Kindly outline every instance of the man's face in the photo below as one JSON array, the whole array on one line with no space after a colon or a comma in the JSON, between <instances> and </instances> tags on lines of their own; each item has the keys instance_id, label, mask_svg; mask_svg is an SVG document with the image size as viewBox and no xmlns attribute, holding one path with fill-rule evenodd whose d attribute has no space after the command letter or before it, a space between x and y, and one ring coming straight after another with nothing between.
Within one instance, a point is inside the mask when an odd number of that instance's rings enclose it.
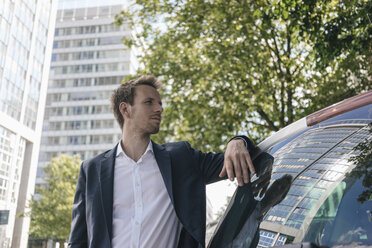
<instances>
[{"instance_id":1,"label":"man's face","mask_svg":"<svg viewBox=\"0 0 372 248\"><path fill-rule=\"evenodd\" d=\"M157 133L159 131L161 120L161 115L163 111L161 99L159 94L157 90L151 86L145 85L139 85L141 86L136 86L135 91L134 101L132 106L129 105L129 118L125 120L125 125L127 123L131 125L136 132L138 131L140 134L144 134L148 135Z\"/></svg>"}]
</instances>

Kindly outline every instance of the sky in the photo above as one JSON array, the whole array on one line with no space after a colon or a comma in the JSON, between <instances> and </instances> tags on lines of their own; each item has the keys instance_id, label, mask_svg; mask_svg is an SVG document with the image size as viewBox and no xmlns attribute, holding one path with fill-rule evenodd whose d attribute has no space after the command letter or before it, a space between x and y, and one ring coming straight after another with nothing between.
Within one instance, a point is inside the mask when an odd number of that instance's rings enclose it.
<instances>
[{"instance_id":1,"label":"sky","mask_svg":"<svg viewBox=\"0 0 372 248\"><path fill-rule=\"evenodd\" d=\"M58 9L64 9L79 8L94 7L112 5L122 5L128 2L127 0L59 0L58 3Z\"/></svg>"}]
</instances>

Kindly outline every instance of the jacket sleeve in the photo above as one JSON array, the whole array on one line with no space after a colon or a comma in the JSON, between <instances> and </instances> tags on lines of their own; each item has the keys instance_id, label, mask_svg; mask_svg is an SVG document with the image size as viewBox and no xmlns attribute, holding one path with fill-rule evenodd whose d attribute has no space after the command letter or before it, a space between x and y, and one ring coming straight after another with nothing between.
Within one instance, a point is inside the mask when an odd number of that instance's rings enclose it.
<instances>
[{"instance_id":1,"label":"jacket sleeve","mask_svg":"<svg viewBox=\"0 0 372 248\"><path fill-rule=\"evenodd\" d=\"M198 166L204 178L205 184L213 183L220 180L227 179L227 176L220 178L219 175L223 167L224 159L224 153L204 153L198 150L192 148L189 143L186 142L186 145L191 154L191 156L195 159ZM248 137L244 136L237 136L229 140L230 141L237 138L240 138L244 140L247 146L248 152L249 150L251 157L256 152L256 148L253 143Z\"/></svg>"},{"instance_id":2,"label":"jacket sleeve","mask_svg":"<svg viewBox=\"0 0 372 248\"><path fill-rule=\"evenodd\" d=\"M73 206L72 211L72 218L71 231L68 244L68 247L75 248L84 248L88 247L87 238L87 229L85 209L86 209L85 203L86 182L86 178L82 163L79 174L76 189Z\"/></svg>"}]
</instances>

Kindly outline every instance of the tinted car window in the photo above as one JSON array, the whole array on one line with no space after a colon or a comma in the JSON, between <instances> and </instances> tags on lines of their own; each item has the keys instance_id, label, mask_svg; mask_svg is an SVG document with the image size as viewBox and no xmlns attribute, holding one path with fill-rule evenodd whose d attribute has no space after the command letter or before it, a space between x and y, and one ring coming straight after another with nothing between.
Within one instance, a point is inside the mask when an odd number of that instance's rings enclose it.
<instances>
[{"instance_id":1,"label":"tinted car window","mask_svg":"<svg viewBox=\"0 0 372 248\"><path fill-rule=\"evenodd\" d=\"M354 120L339 120L319 125L304 132L288 142L283 142L271 150L274 160L271 183L280 180L286 175L290 175L293 179L288 192L285 193L285 198L277 205L269 209L267 213L260 217L252 193L247 186L238 187L219 226L209 247L266 247L282 245L290 243L312 242L318 245L331 246L364 246L372 245L372 198L372 183L371 146L372 134L371 119ZM254 222L255 218L263 221Z\"/></svg>"},{"instance_id":2,"label":"tinted car window","mask_svg":"<svg viewBox=\"0 0 372 248\"><path fill-rule=\"evenodd\" d=\"M372 232L371 217L372 201L357 202L358 195L362 194L365 189L362 185L364 178L359 179L351 178L345 178L333 191L323 203L317 211L308 228L304 237L303 241L308 241L320 245L331 247L342 245L368 246L372 245Z\"/></svg>"},{"instance_id":3,"label":"tinted car window","mask_svg":"<svg viewBox=\"0 0 372 248\"><path fill-rule=\"evenodd\" d=\"M372 193L372 140L370 136L353 148L355 154L347 161L354 163L354 167L351 172L346 174L344 179L339 183L319 208L315 214L304 237L303 241L309 241L321 245L325 245L330 247L346 245L361 246L372 246L372 201L371 197ZM372 134L372 127L370 124L369 133Z\"/></svg>"},{"instance_id":4,"label":"tinted car window","mask_svg":"<svg viewBox=\"0 0 372 248\"><path fill-rule=\"evenodd\" d=\"M285 200L269 210L260 226L261 232L259 246L265 246L282 245L286 243L307 241L322 245L346 244L346 240L341 237L337 240L330 234L331 222L340 224L340 216L348 217L343 212L349 212L349 216L359 209L366 208L372 209L371 199L366 200L363 204L357 201L358 197L357 189L362 192L369 189L363 189L361 182L365 179L351 177L353 169L358 170L355 162L349 159L358 156L362 151L355 149L359 144L371 139L370 126L360 126L350 124L335 123L331 125L310 130L278 150L274 155L275 159L272 178L275 179L286 173L292 174L295 178ZM358 227L353 227L352 223L342 224L348 227L350 232ZM366 236L361 234L362 238L369 242L372 240L372 235ZM371 228L372 222L370 221L364 229ZM349 239L349 245L356 240ZM354 197L353 204L346 200L350 200ZM328 241L324 235L330 235ZM325 225L324 230L318 227Z\"/></svg>"}]
</instances>

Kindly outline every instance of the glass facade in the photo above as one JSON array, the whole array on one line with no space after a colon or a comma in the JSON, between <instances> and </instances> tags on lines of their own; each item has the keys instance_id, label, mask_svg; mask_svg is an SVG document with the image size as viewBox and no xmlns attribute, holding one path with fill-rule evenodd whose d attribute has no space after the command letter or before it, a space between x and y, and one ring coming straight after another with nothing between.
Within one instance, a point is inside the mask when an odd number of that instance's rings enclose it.
<instances>
[{"instance_id":1,"label":"glass facade","mask_svg":"<svg viewBox=\"0 0 372 248\"><path fill-rule=\"evenodd\" d=\"M90 59L101 58L112 58L110 59L117 58L127 57L129 56L129 52L119 49L121 50L117 50L97 51L87 51L79 52L65 53L53 54L52 61L61 61L80 60Z\"/></svg>"},{"instance_id":2,"label":"glass facade","mask_svg":"<svg viewBox=\"0 0 372 248\"><path fill-rule=\"evenodd\" d=\"M117 26L113 25L113 16L123 8L123 4L117 5L88 7L68 9L62 7L74 6L63 1L67 4L61 4L57 14L49 82L44 120L37 184L42 185L42 169L50 159L64 153L71 155L79 154L82 159L90 158L113 147L120 140L121 131L116 122L110 108L109 97L127 75L134 72L137 67L136 55L134 50L126 48L122 43L122 37L132 35L127 25Z\"/></svg>"},{"instance_id":3,"label":"glass facade","mask_svg":"<svg viewBox=\"0 0 372 248\"><path fill-rule=\"evenodd\" d=\"M284 244L289 240L302 240L310 225L316 218L317 214L324 204L328 206L333 204L333 209L338 207L334 199L339 202L342 197L343 190L337 190L337 187L345 184L339 184L356 165L349 160L352 156L358 155L358 151L354 149L357 145L366 140L371 139L371 135L368 130L368 126L362 125L339 125L342 123L335 123L323 127L319 127L311 130L303 134L279 149L272 155L275 157L272 178L274 180L279 178L285 174L291 174L294 180L290 189L284 200L269 210L265 216L261 226L259 247L270 247L275 245ZM271 223L280 225L275 228L270 228ZM325 200L332 195L332 200Z\"/></svg>"},{"instance_id":4,"label":"glass facade","mask_svg":"<svg viewBox=\"0 0 372 248\"><path fill-rule=\"evenodd\" d=\"M71 65L55 67L53 67L51 72L55 75L79 73L103 72L112 72L123 71L121 72L129 71L129 62L119 62L117 63L111 63L93 64Z\"/></svg>"},{"instance_id":5,"label":"glass facade","mask_svg":"<svg viewBox=\"0 0 372 248\"><path fill-rule=\"evenodd\" d=\"M10 179L9 177L11 172L10 169L12 164L11 161L13 157L14 150L16 138L16 134L5 128L1 126L0 127L0 139L1 143L0 154L0 201L6 201L7 195L10 190L8 190L9 183Z\"/></svg>"},{"instance_id":6,"label":"glass facade","mask_svg":"<svg viewBox=\"0 0 372 248\"><path fill-rule=\"evenodd\" d=\"M110 24L105 24L101 25L91 25L75 27L56 28L55 31L55 37L64 36L76 35L89 34L96 34L107 33L112 32L125 31L128 29L126 25L118 26L117 26ZM117 44L117 42L121 40L123 36L113 36L109 37L102 37L90 40L100 41L104 40L105 41L111 41L109 40L116 41L116 42L110 44ZM72 40L70 41L66 41L65 44L70 44L80 40ZM98 43L94 45L104 45L106 44ZM58 44L58 41L55 41L54 44ZM98 8L93 8L91 9L95 10ZM83 39L79 41L83 41L87 39ZM57 45L55 48L59 48ZM66 15L63 17L66 18ZM64 10L67 11L69 10Z\"/></svg>"},{"instance_id":7,"label":"glass facade","mask_svg":"<svg viewBox=\"0 0 372 248\"><path fill-rule=\"evenodd\" d=\"M76 87L94 86L103 85L117 85L121 83L124 77L120 76L107 76L105 77L100 77L96 78L88 77L80 78L68 79L70 78L61 79L51 80L49 84L49 88L55 88Z\"/></svg>"},{"instance_id":8,"label":"glass facade","mask_svg":"<svg viewBox=\"0 0 372 248\"><path fill-rule=\"evenodd\" d=\"M26 93L26 109L23 123L30 128L35 129L36 118L39 101L39 94L43 68L49 21L49 15L51 8L51 1L44 1L40 6L38 15L39 19L35 19L36 9L36 5L34 1L6 1L0 2L0 48L1 68L0 79L1 85L0 106L0 110L15 119L20 121L26 81L29 89ZM33 29L37 26L36 35ZM27 69L31 65L33 69ZM30 57L32 46L32 56ZM33 40L29 38L35 37Z\"/></svg>"},{"instance_id":9,"label":"glass facade","mask_svg":"<svg viewBox=\"0 0 372 248\"><path fill-rule=\"evenodd\" d=\"M51 15L56 12L57 2L53 0L42 0L38 1L30 0L0 0L0 7L0 210L9 211L8 225L0 225L0 247L27 247L28 225L27 218L16 218L17 215L24 211L25 202L30 198L36 174L38 149L41 137L43 106L40 105L45 101L48 75L46 68L49 68L53 34L54 30L54 19L50 21Z\"/></svg>"},{"instance_id":10,"label":"glass facade","mask_svg":"<svg viewBox=\"0 0 372 248\"><path fill-rule=\"evenodd\" d=\"M275 240L275 238L277 235L277 233L275 233L267 231L261 230L260 233L260 238L258 247L267 247L272 246Z\"/></svg>"}]
</instances>

